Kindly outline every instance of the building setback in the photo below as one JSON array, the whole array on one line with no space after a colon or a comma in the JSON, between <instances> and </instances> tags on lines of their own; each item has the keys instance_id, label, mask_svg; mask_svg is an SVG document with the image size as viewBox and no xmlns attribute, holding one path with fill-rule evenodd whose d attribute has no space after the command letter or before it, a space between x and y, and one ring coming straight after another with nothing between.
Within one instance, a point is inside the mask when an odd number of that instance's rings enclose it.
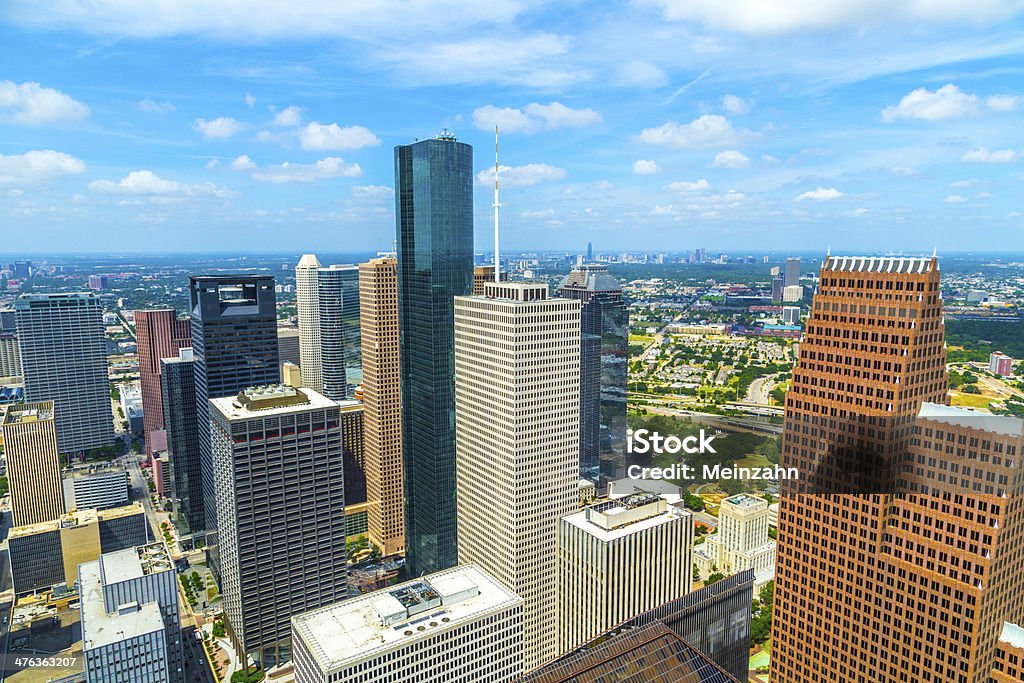
<instances>
[{"instance_id":1,"label":"building setback","mask_svg":"<svg viewBox=\"0 0 1024 683\"><path fill-rule=\"evenodd\" d=\"M53 401L59 453L64 454L76 453L109 445L114 442L113 419L110 407L110 389L107 371L106 344L102 310L99 300L94 293L72 293L68 294L23 294L15 302L19 347L24 375L26 402Z\"/></svg>"},{"instance_id":2,"label":"building setback","mask_svg":"<svg viewBox=\"0 0 1024 683\"><path fill-rule=\"evenodd\" d=\"M295 683L380 683L436 683L460 681L479 683L508 683L522 673L523 623L523 600L473 564L464 565L296 616L291 620L295 647Z\"/></svg>"},{"instance_id":3,"label":"building setback","mask_svg":"<svg viewBox=\"0 0 1024 683\"><path fill-rule=\"evenodd\" d=\"M577 509L579 473L580 302L547 298L548 285L529 283L488 283L483 297L455 297L455 338L458 535L460 559L476 563L524 600L524 667L530 669L557 655L558 602L558 520Z\"/></svg>"},{"instance_id":4,"label":"building setback","mask_svg":"<svg viewBox=\"0 0 1024 683\"><path fill-rule=\"evenodd\" d=\"M186 318L179 318L176 311L169 309L135 311L134 318L138 357L146 454L151 454L155 451L151 433L165 428L163 402L161 387L161 359L178 355L179 349L190 346L190 321Z\"/></svg>"},{"instance_id":5,"label":"building setback","mask_svg":"<svg viewBox=\"0 0 1024 683\"><path fill-rule=\"evenodd\" d=\"M359 265L360 321L364 416L364 469L368 502L367 521L369 540L382 549L384 556L404 552L404 496L402 454L401 377L397 284L397 260L393 257L382 257Z\"/></svg>"},{"instance_id":6,"label":"building setback","mask_svg":"<svg viewBox=\"0 0 1024 683\"><path fill-rule=\"evenodd\" d=\"M0 409L0 431L6 459L6 473L9 479L13 525L20 526L49 521L60 517L65 511L60 458L58 451L53 401L14 405Z\"/></svg>"},{"instance_id":7,"label":"building setback","mask_svg":"<svg viewBox=\"0 0 1024 683\"><path fill-rule=\"evenodd\" d=\"M436 572L458 564L456 541L453 298L472 293L473 265L473 148L446 132L439 137L395 147L396 226L403 436L402 450L406 504L405 536L407 573L412 576Z\"/></svg>"},{"instance_id":8,"label":"building setback","mask_svg":"<svg viewBox=\"0 0 1024 683\"><path fill-rule=\"evenodd\" d=\"M197 418L194 356L191 347L180 349L175 357L161 359L161 386L165 428L170 469L171 495L176 525L181 534L194 534L206 529L202 469Z\"/></svg>"},{"instance_id":9,"label":"building setback","mask_svg":"<svg viewBox=\"0 0 1024 683\"><path fill-rule=\"evenodd\" d=\"M692 574L693 519L690 512L668 504L665 499L655 494L641 493L614 500L601 501L562 519L559 525L558 574L559 604L558 652L566 652L629 619L685 595L690 589Z\"/></svg>"},{"instance_id":10,"label":"building setback","mask_svg":"<svg viewBox=\"0 0 1024 683\"><path fill-rule=\"evenodd\" d=\"M245 389L234 397L211 399L211 413L221 567L221 587L228 630L239 651L249 653L264 670L291 659L290 619L297 614L342 600L347 596L342 431L339 405L312 390L275 385Z\"/></svg>"}]
</instances>

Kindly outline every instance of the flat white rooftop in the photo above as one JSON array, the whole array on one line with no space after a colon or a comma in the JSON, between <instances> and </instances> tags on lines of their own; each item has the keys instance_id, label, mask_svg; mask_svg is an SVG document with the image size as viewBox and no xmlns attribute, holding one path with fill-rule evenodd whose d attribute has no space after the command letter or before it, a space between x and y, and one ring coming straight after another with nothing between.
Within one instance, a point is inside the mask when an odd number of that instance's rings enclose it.
<instances>
[{"instance_id":1,"label":"flat white rooftop","mask_svg":"<svg viewBox=\"0 0 1024 683\"><path fill-rule=\"evenodd\" d=\"M102 578L107 585L121 582L137 578L157 572L171 570L173 567L168 550L162 542L158 542L101 555L99 559L102 569Z\"/></svg>"},{"instance_id":2,"label":"flat white rooftop","mask_svg":"<svg viewBox=\"0 0 1024 683\"><path fill-rule=\"evenodd\" d=\"M273 385L251 394L255 399L250 406L243 405L238 396L223 397L211 399L211 404L222 414L230 420L247 419L304 412L314 409L319 409L337 406L336 402L311 389L303 388L299 390L281 385ZM275 397L283 401L295 400L297 402L274 406ZM294 394L305 395L304 400Z\"/></svg>"},{"instance_id":3,"label":"flat white rooftop","mask_svg":"<svg viewBox=\"0 0 1024 683\"><path fill-rule=\"evenodd\" d=\"M322 671L330 672L370 658L376 654L432 636L439 632L453 629L480 618L522 604L522 599L473 564L457 567L299 615L292 619L293 634L305 643Z\"/></svg>"},{"instance_id":4,"label":"flat white rooftop","mask_svg":"<svg viewBox=\"0 0 1024 683\"><path fill-rule=\"evenodd\" d=\"M923 403L918 416L935 421L1008 436L1021 436L1024 432L1024 419L1008 416L1000 416L983 413L967 409L931 403Z\"/></svg>"},{"instance_id":5,"label":"flat white rooftop","mask_svg":"<svg viewBox=\"0 0 1024 683\"><path fill-rule=\"evenodd\" d=\"M1012 623L1004 622L1002 630L1000 635L999 640L1008 644L1015 648L1024 649L1024 628Z\"/></svg>"},{"instance_id":6,"label":"flat white rooftop","mask_svg":"<svg viewBox=\"0 0 1024 683\"><path fill-rule=\"evenodd\" d=\"M143 635L163 630L164 626L158 604L153 602L109 613L105 609L102 583L99 560L79 565L79 571L83 628L83 649L87 651Z\"/></svg>"},{"instance_id":7,"label":"flat white rooftop","mask_svg":"<svg viewBox=\"0 0 1024 683\"><path fill-rule=\"evenodd\" d=\"M666 524L676 522L681 519L692 519L692 514L688 511L668 504L663 512L624 525L611 528L605 528L588 519L586 510L581 511L564 517L564 521L582 530L601 541L610 542ZM606 514L616 513L621 514L627 508L612 507L606 510Z\"/></svg>"}]
</instances>

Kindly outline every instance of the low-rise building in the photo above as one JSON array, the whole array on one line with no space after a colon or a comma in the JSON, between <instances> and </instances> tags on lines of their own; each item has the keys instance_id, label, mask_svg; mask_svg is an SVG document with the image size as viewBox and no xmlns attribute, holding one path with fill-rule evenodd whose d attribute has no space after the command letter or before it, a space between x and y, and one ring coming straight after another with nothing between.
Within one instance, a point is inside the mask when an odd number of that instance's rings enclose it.
<instances>
[{"instance_id":1,"label":"low-rise building","mask_svg":"<svg viewBox=\"0 0 1024 683\"><path fill-rule=\"evenodd\" d=\"M83 509L94 509L101 510L129 505L128 485L126 471L123 466L105 463L101 464L92 463L85 466L72 467L65 470L63 479L64 497L68 510Z\"/></svg>"},{"instance_id":2,"label":"low-rise building","mask_svg":"<svg viewBox=\"0 0 1024 683\"><path fill-rule=\"evenodd\" d=\"M743 493L723 499L719 511L717 532L706 537L705 542L694 547L694 564L703 580L716 572L728 576L747 569L755 571L755 591L774 578L776 543L768 537L769 517L768 502L760 497Z\"/></svg>"}]
</instances>

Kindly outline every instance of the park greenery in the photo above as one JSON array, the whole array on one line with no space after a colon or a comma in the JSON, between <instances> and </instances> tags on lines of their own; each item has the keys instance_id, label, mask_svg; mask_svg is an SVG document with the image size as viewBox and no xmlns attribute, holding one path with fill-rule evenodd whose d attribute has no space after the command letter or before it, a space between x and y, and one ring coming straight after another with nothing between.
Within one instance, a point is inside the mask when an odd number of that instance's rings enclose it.
<instances>
[{"instance_id":1,"label":"park greenery","mask_svg":"<svg viewBox=\"0 0 1024 683\"><path fill-rule=\"evenodd\" d=\"M761 588L758 597L753 602L751 630L751 646L761 645L770 638L772 617L772 610L774 595L774 581L770 581Z\"/></svg>"}]
</instances>

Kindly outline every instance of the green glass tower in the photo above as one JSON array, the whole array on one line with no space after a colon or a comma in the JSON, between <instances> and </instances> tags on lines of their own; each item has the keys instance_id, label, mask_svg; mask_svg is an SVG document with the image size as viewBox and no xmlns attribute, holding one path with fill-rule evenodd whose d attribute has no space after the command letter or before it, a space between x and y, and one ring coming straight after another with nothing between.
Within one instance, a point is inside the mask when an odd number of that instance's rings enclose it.
<instances>
[{"instance_id":1,"label":"green glass tower","mask_svg":"<svg viewBox=\"0 0 1024 683\"><path fill-rule=\"evenodd\" d=\"M454 297L472 294L473 268L473 148L445 132L436 138L395 147L396 222L404 467L406 506L406 570L413 577L448 569L457 564L454 402Z\"/></svg>"}]
</instances>

